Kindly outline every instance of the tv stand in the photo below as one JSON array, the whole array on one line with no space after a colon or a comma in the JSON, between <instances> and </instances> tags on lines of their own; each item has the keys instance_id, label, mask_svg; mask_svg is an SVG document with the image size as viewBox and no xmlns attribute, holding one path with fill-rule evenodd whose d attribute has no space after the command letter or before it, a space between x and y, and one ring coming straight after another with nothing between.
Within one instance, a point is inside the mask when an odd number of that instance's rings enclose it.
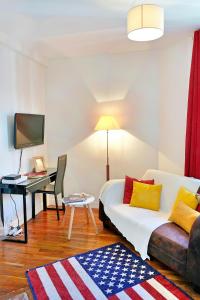
<instances>
[{"instance_id":1,"label":"tv stand","mask_svg":"<svg viewBox=\"0 0 200 300\"><path fill-rule=\"evenodd\" d=\"M23 243L27 243L28 241L28 235L27 218L26 197L28 193L32 193L38 190L43 188L48 184L55 181L57 173L57 169L53 169L51 168L47 169L46 175L42 177L31 179L29 179L21 183L17 184L4 184L0 181L0 208L2 223L4 224L3 198L3 194L11 194L22 195L23 207L24 230L24 238L23 240L19 239L9 238L3 240L5 241ZM32 215L34 218L34 213L35 207L33 207L33 202L32 205Z\"/></svg>"}]
</instances>

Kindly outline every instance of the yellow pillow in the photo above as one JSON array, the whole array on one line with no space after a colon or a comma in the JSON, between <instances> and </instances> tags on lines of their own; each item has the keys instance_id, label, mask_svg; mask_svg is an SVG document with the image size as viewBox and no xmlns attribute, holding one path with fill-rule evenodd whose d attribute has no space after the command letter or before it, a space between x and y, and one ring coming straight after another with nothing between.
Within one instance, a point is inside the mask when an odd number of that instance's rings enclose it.
<instances>
[{"instance_id":1,"label":"yellow pillow","mask_svg":"<svg viewBox=\"0 0 200 300\"><path fill-rule=\"evenodd\" d=\"M191 208L194 209L196 209L198 204L198 201L196 197L195 193L193 193L185 188L186 187L180 187L180 188L177 195L176 199L174 203L173 208L174 209L180 201L182 201Z\"/></svg>"},{"instance_id":2,"label":"yellow pillow","mask_svg":"<svg viewBox=\"0 0 200 300\"><path fill-rule=\"evenodd\" d=\"M136 182L133 182L134 187L131 199L130 206L132 206L154 210L158 211L160 208L160 199L162 187L162 185L153 185Z\"/></svg>"},{"instance_id":3,"label":"yellow pillow","mask_svg":"<svg viewBox=\"0 0 200 300\"><path fill-rule=\"evenodd\" d=\"M196 218L200 216L200 213L195 210L191 208L182 201L179 201L175 207L173 209L169 218L169 221L171 221L175 223L185 230L186 232L190 233L190 231L194 222L196 219Z\"/></svg>"}]
</instances>

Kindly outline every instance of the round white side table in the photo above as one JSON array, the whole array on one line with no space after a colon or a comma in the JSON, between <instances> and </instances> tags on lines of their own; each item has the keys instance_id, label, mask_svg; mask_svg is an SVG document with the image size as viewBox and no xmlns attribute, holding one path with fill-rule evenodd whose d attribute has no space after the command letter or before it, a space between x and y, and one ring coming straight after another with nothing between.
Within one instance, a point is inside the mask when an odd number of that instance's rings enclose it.
<instances>
[{"instance_id":1,"label":"round white side table","mask_svg":"<svg viewBox=\"0 0 200 300\"><path fill-rule=\"evenodd\" d=\"M67 207L71 207L71 211L69 224L68 235L68 240L70 240L72 231L73 222L75 210L75 208L82 207L86 208L85 209L85 213L87 221L87 222L89 221L88 216L89 214L90 216L95 229L96 234L98 234L98 230L93 213L92 209L90 205L91 203L95 201L95 197L91 195L87 195L89 196L84 200L80 202L68 203L66 204L64 200L65 199L64 197L63 202L65 206L65 214L63 220L63 226L65 226L67 221Z\"/></svg>"}]
</instances>

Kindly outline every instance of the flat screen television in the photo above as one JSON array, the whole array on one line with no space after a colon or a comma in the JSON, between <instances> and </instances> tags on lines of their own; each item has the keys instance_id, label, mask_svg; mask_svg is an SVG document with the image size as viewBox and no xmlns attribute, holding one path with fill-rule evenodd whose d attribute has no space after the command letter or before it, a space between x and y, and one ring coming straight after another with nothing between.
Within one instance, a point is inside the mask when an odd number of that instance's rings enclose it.
<instances>
[{"instance_id":1,"label":"flat screen television","mask_svg":"<svg viewBox=\"0 0 200 300\"><path fill-rule=\"evenodd\" d=\"M14 145L15 149L20 149L37 145L43 144L44 142L44 132L45 116L43 115L32 114L16 113L14 119Z\"/></svg>"}]
</instances>

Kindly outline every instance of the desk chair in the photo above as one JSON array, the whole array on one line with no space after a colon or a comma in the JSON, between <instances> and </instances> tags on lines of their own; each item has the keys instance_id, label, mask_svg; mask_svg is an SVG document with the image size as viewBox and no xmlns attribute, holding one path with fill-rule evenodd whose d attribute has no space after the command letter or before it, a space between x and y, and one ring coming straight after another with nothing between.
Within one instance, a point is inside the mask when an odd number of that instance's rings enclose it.
<instances>
[{"instance_id":1,"label":"desk chair","mask_svg":"<svg viewBox=\"0 0 200 300\"><path fill-rule=\"evenodd\" d=\"M36 202L35 201L35 194L38 193L42 193L43 195L43 210L45 211L48 209L52 209L57 211L57 217L58 221L60 218L59 214L58 199L57 197L60 193L63 199L64 195L64 189L63 184L66 167L67 161L67 155L63 155L58 157L57 169L57 173L55 183L54 185L50 184L49 184L42 190L37 190L36 192L32 193L32 201ZM46 196L47 194L54 195L55 199L55 204L56 208L48 208L47 205L47 201ZM62 209L64 212L65 208L65 207L62 203Z\"/></svg>"}]
</instances>

